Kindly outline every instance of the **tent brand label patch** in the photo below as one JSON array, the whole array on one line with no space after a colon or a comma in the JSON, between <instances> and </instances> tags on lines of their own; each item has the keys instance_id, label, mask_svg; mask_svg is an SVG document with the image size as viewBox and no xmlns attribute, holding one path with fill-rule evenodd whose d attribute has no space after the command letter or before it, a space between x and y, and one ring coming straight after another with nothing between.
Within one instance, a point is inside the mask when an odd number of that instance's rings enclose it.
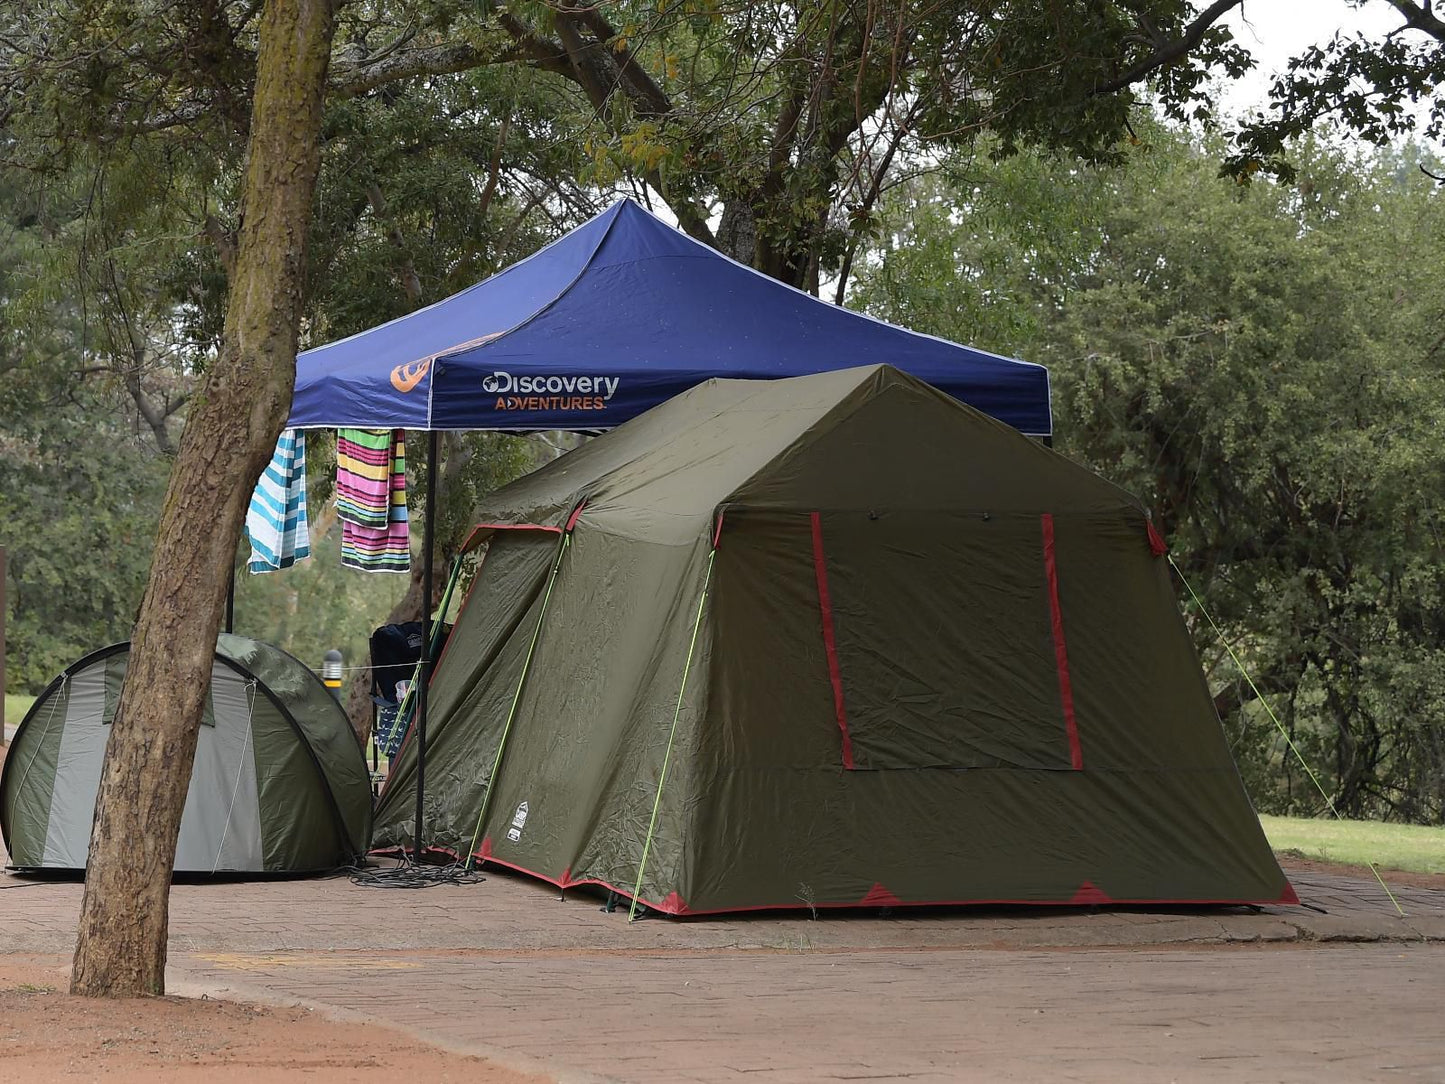
<instances>
[{"instance_id":1,"label":"tent brand label patch","mask_svg":"<svg viewBox=\"0 0 1445 1084\"><path fill-rule=\"evenodd\" d=\"M529 810L528 803L524 800L517 808L507 832L507 838L513 842L518 842L527 819Z\"/></svg>"},{"instance_id":2,"label":"tent brand label patch","mask_svg":"<svg viewBox=\"0 0 1445 1084\"><path fill-rule=\"evenodd\" d=\"M529 810L528 802L524 801L519 804L512 820L512 826L519 828L523 828L526 822Z\"/></svg>"},{"instance_id":3,"label":"tent brand label patch","mask_svg":"<svg viewBox=\"0 0 1445 1084\"><path fill-rule=\"evenodd\" d=\"M604 410L620 386L620 377L571 375L519 376L503 371L496 371L482 379L483 391L498 397L494 408L500 411L523 410Z\"/></svg>"}]
</instances>

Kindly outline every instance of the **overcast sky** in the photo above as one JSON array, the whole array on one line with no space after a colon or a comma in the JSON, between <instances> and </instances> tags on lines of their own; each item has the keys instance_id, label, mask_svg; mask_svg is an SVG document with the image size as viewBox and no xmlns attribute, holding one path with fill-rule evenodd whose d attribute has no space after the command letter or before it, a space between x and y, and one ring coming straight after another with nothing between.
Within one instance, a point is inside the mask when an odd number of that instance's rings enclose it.
<instances>
[{"instance_id":1,"label":"overcast sky","mask_svg":"<svg viewBox=\"0 0 1445 1084\"><path fill-rule=\"evenodd\" d=\"M1234 32L1236 39L1253 53L1258 63L1256 70L1224 91L1225 110L1237 113L1265 104L1273 74L1285 68L1289 59L1312 45L1325 43L1338 31L1363 32L1372 37L1379 37L1399 27L1404 21L1385 0L1371 0L1361 8L1352 7L1343 0L1247 0L1224 20Z\"/></svg>"}]
</instances>

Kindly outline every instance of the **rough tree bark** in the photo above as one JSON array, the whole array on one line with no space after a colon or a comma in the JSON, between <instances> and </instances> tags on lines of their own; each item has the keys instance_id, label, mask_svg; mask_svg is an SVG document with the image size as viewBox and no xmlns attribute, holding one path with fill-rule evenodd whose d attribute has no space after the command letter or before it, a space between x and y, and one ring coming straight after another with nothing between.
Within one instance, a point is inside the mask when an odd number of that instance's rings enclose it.
<instances>
[{"instance_id":1,"label":"rough tree bark","mask_svg":"<svg viewBox=\"0 0 1445 1084\"><path fill-rule=\"evenodd\" d=\"M135 628L128 672L110 735L98 795L71 990L90 996L135 996L163 993L171 872L226 590L249 496L288 413L293 387L305 244L318 168L321 110L334 25L334 0L268 0L262 14L240 238L226 314L224 346L190 411L168 487L149 579Z\"/></svg>"}]
</instances>

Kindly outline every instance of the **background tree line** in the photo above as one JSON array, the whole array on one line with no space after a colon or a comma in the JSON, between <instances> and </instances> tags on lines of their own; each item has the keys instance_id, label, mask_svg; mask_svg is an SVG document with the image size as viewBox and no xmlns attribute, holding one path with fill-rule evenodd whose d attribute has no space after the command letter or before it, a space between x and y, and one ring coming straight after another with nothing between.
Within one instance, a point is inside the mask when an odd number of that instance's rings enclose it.
<instances>
[{"instance_id":1,"label":"background tree line","mask_svg":"<svg viewBox=\"0 0 1445 1084\"><path fill-rule=\"evenodd\" d=\"M1445 814L1445 559L1441 531L1444 506L1445 292L1436 268L1445 254L1440 191L1411 147L1368 153L1306 138L1292 147L1295 182L1241 186L1218 178L1219 146L1161 126L1146 131L1124 168L1090 169L1038 155L954 164L895 189L854 299L890 319L1048 364L1053 380L1058 448L1145 500L1178 562L1343 814L1439 823ZM1216 635L1180 588L1216 701L1255 804L1267 812L1314 813L1324 806Z\"/></svg>"},{"instance_id":2,"label":"background tree line","mask_svg":"<svg viewBox=\"0 0 1445 1084\"><path fill-rule=\"evenodd\" d=\"M1445 815L1439 562L1441 255L1436 166L1414 149L1389 145L1408 125L1403 109L1439 84L1440 34L1418 4L1394 4L1415 29L1373 50L1345 39L1303 58L1279 84L1273 113L1227 134L1198 135L1212 118L1210 73L1238 74L1249 60L1217 20L1237 3L999 4L454 3L339 5L306 270L303 342L325 342L440 298L531 252L623 192L636 193L696 236L784 281L917 328L1051 366L1060 448L1149 502L1175 554L1344 812L1439 822ZM259 4L82 1L6 20L0 38L0 510L11 555L11 682L33 690L86 649L128 635L142 591L170 460L196 384L220 351L254 74ZM339 639L356 660L372 624L420 612L423 585L344 574L322 542L317 560L279 577L241 577L237 628L274 640L311 662ZM1205 623L1190 609L1217 702L1255 799L1263 809L1315 810L1319 803ZM442 479L443 546L457 542L475 497L553 452L513 437L448 436ZM1326 116L1386 147L1375 153L1311 134ZM313 512L327 497L328 454L313 446Z\"/></svg>"}]
</instances>

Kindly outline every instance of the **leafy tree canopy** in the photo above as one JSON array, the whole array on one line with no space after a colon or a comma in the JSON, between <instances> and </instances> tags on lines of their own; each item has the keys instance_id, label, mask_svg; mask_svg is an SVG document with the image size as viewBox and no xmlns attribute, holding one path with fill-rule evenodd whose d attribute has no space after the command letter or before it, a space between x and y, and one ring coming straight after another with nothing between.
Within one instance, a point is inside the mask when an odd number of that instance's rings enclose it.
<instances>
[{"instance_id":1,"label":"leafy tree canopy","mask_svg":"<svg viewBox=\"0 0 1445 1084\"><path fill-rule=\"evenodd\" d=\"M1033 154L998 163L970 158L896 190L885 205L883 238L865 257L858 299L876 311L931 331L1046 362L1052 370L1060 448L1141 497L1166 532L1182 572L1202 595L1344 812L1438 821L1445 816L1445 626L1441 622L1445 460L1438 437L1445 414L1445 295L1435 270L1442 255L1441 198L1411 149L1367 156L1308 141L1292 148L1298 184L1239 187L1216 176L1219 149L1157 128L1148 130L1126 169L1096 170ZM1278 734L1199 613L1193 612L1202 652L1257 803L1276 810L1317 810L1320 799L1287 757Z\"/></svg>"}]
</instances>

